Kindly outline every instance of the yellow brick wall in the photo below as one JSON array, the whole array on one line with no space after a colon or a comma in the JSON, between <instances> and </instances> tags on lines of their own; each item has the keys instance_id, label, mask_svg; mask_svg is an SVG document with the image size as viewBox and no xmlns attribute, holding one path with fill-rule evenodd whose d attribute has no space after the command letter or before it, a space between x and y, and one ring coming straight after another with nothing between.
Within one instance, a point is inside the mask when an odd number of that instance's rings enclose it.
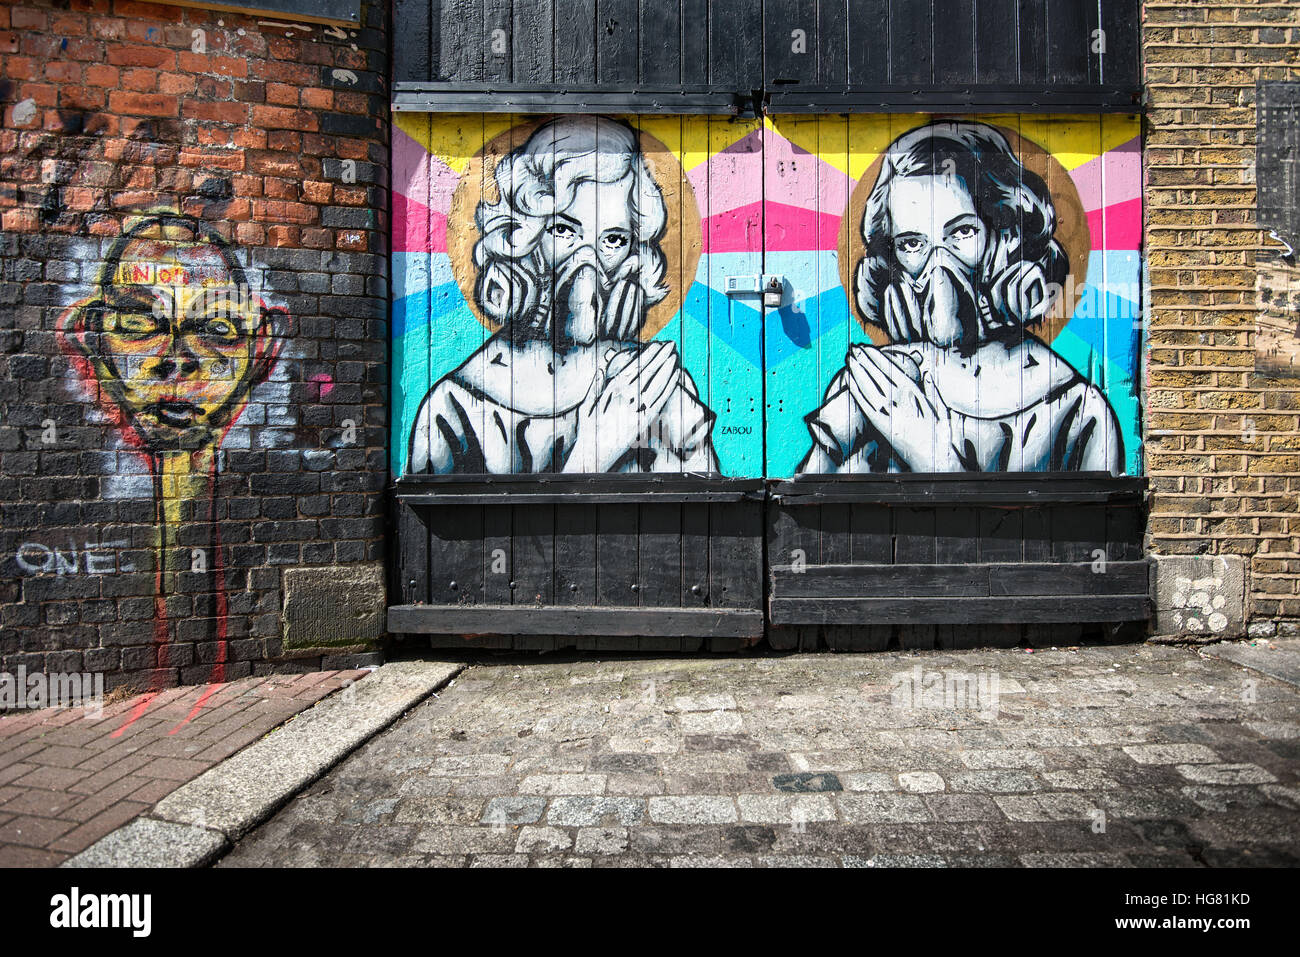
<instances>
[{"instance_id":1,"label":"yellow brick wall","mask_svg":"<svg viewBox=\"0 0 1300 957\"><path fill-rule=\"evenodd\" d=\"M1144 65L1148 107L1145 148L1146 202L1145 251L1150 283L1146 400L1146 465L1153 493L1148 545L1155 554L1234 554L1244 556L1250 575L1248 611L1252 618L1300 618L1300 404L1297 380L1263 378L1253 374L1256 319L1256 254L1280 247L1257 224L1255 205L1256 82L1260 80L1300 80L1300 3L1269 0L1180 0L1144 4Z\"/></svg>"}]
</instances>

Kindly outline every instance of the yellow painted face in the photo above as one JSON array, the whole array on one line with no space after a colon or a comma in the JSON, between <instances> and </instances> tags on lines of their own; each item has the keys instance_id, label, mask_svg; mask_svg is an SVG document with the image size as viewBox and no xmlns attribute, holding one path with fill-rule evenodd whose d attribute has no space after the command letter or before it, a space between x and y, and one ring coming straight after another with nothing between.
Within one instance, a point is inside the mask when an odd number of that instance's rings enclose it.
<instances>
[{"instance_id":1,"label":"yellow painted face","mask_svg":"<svg viewBox=\"0 0 1300 957\"><path fill-rule=\"evenodd\" d=\"M238 411L256 370L262 306L246 287L239 286L218 249L206 244L181 244L144 240L129 244L104 290L97 357L110 392L147 444L158 450L195 449L214 442Z\"/></svg>"}]
</instances>

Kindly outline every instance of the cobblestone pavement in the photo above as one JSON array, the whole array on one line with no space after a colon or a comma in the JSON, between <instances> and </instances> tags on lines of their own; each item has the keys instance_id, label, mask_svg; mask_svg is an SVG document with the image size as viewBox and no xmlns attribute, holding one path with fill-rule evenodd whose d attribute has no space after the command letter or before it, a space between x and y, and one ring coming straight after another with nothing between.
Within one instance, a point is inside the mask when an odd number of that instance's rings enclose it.
<instances>
[{"instance_id":1,"label":"cobblestone pavement","mask_svg":"<svg viewBox=\"0 0 1300 957\"><path fill-rule=\"evenodd\" d=\"M1058 650L599 661L517 660L480 663L346 760L235 848L221 865L666 866L1093 865L1293 865L1300 862L1300 692L1291 685L1184 647L1126 646Z\"/></svg>"},{"instance_id":2,"label":"cobblestone pavement","mask_svg":"<svg viewBox=\"0 0 1300 957\"><path fill-rule=\"evenodd\" d=\"M349 682L367 675L366 671L331 671L247 678L227 683L175 688L107 703L98 716L80 708L53 708L0 715L0 866L55 866L141 814L163 797Z\"/></svg>"}]
</instances>

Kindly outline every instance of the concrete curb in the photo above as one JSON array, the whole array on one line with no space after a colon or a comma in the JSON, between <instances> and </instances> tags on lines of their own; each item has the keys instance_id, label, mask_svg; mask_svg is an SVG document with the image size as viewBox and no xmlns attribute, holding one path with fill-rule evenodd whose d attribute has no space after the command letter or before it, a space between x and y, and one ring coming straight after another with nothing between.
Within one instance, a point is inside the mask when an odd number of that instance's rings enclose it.
<instances>
[{"instance_id":1,"label":"concrete curb","mask_svg":"<svg viewBox=\"0 0 1300 957\"><path fill-rule=\"evenodd\" d=\"M271 815L352 752L455 677L466 666L460 663L407 661L384 664L365 679L327 697L266 736L169 794L144 816L112 832L86 850L63 863L62 867L200 867L211 863L227 851L234 842Z\"/></svg>"},{"instance_id":2,"label":"concrete curb","mask_svg":"<svg viewBox=\"0 0 1300 957\"><path fill-rule=\"evenodd\" d=\"M231 843L222 832L205 828L146 818L139 818L108 834L89 848L63 863L61 867L128 867L132 868L203 867L212 863L229 850Z\"/></svg>"},{"instance_id":3,"label":"concrete curb","mask_svg":"<svg viewBox=\"0 0 1300 957\"><path fill-rule=\"evenodd\" d=\"M1227 661L1300 688L1300 639L1255 639L1254 641L1226 642L1202 649L1202 653Z\"/></svg>"}]
</instances>

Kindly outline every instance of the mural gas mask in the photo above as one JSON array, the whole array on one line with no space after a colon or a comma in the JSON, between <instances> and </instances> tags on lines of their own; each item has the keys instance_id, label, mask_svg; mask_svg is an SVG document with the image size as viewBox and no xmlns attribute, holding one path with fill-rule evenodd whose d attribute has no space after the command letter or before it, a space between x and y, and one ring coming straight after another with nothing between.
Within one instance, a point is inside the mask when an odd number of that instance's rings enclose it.
<instances>
[{"instance_id":1,"label":"mural gas mask","mask_svg":"<svg viewBox=\"0 0 1300 957\"><path fill-rule=\"evenodd\" d=\"M516 339L548 338L584 344L599 340L636 341L648 307L647 297L639 276L639 260L634 256L627 259L611 274L589 247L583 247L553 272L537 255L524 260L496 259L487 264L479 275L477 296L486 314L502 325L512 328Z\"/></svg>"},{"instance_id":2,"label":"mural gas mask","mask_svg":"<svg viewBox=\"0 0 1300 957\"><path fill-rule=\"evenodd\" d=\"M896 271L897 280L886 289L883 316L891 340L896 343L930 342L941 348L960 347L969 348L993 338L1000 338L1043 320L1060 295L1060 289L1051 285L1040 265L1015 260L988 278L991 256L972 267L946 247L931 248L919 271L913 272L904 267Z\"/></svg>"},{"instance_id":3,"label":"mural gas mask","mask_svg":"<svg viewBox=\"0 0 1300 957\"><path fill-rule=\"evenodd\" d=\"M943 348L976 338L980 313L987 300L978 293L976 271L969 268L946 248L932 249L921 270L914 275L903 269L898 281L889 287L886 294L885 317L891 339L896 342L929 341Z\"/></svg>"},{"instance_id":4,"label":"mural gas mask","mask_svg":"<svg viewBox=\"0 0 1300 957\"><path fill-rule=\"evenodd\" d=\"M879 197L879 223L889 231L880 237L879 260L859 266L859 292L867 291L867 306L873 297L869 287L880 282L878 315L894 343L930 342L942 349L957 347L965 352L991 339L1019 338L1020 330L1045 318L1059 292L1050 285L1040 262L1026 262L1018 223L1001 228L979 212L990 204L977 202L964 176L944 173L896 177Z\"/></svg>"},{"instance_id":5,"label":"mural gas mask","mask_svg":"<svg viewBox=\"0 0 1300 957\"><path fill-rule=\"evenodd\" d=\"M564 326L572 340L587 344L595 340L634 341L645 316L646 298L637 274L637 260L635 256L626 259L611 273L590 246L584 246L566 262L555 283L555 316L566 316Z\"/></svg>"}]
</instances>

